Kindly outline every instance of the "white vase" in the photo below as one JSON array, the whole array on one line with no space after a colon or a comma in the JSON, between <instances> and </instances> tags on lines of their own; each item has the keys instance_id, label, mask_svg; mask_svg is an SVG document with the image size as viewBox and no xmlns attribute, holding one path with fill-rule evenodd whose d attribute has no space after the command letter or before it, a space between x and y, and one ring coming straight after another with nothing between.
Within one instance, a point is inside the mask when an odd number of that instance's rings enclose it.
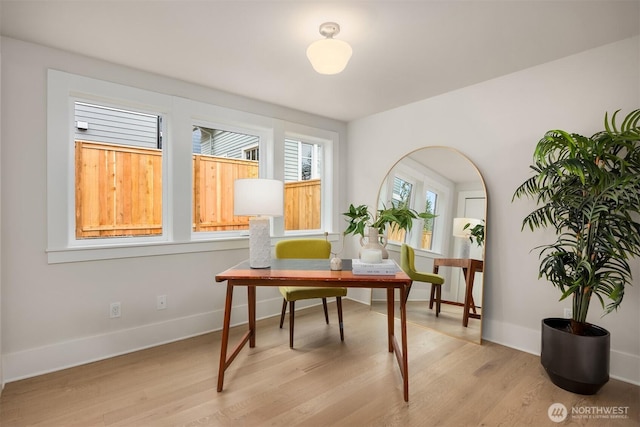
<instances>
[{"instance_id":1,"label":"white vase","mask_svg":"<svg viewBox=\"0 0 640 427\"><path fill-rule=\"evenodd\" d=\"M361 237L360 240L361 250L360 248L359 257L364 249L369 249L380 250L382 254L382 259L388 259L389 255L386 249L387 241L386 236L380 236L378 230L373 227L369 227L367 236Z\"/></svg>"}]
</instances>

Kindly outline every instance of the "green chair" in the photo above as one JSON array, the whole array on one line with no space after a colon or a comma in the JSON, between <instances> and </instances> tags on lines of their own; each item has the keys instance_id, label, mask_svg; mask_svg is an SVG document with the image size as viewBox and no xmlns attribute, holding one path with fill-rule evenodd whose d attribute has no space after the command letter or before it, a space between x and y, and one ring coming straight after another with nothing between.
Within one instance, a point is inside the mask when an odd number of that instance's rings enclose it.
<instances>
[{"instance_id":1,"label":"green chair","mask_svg":"<svg viewBox=\"0 0 640 427\"><path fill-rule=\"evenodd\" d=\"M416 271L415 266L415 253L413 248L407 244L403 244L401 248L401 267L406 274L414 281L429 283L431 284L431 288L429 306L430 310L433 306L434 296L435 293L436 311L436 315L438 318L441 307L441 288L445 278L437 274ZM411 288L411 284L406 295L407 300Z\"/></svg>"},{"instance_id":2,"label":"green chair","mask_svg":"<svg viewBox=\"0 0 640 427\"><path fill-rule=\"evenodd\" d=\"M283 286L278 288L284 297L280 322L280 328L284 327L283 326L287 305L289 305L290 337L290 347L293 348L294 330L294 322L295 302L299 300L308 299L321 298L323 305L326 323L329 324L327 305L326 298L331 297L336 297L341 342L344 341L342 309L342 303L341 298L347 295L347 288L323 287L299 287ZM318 259L329 259L331 251L331 244L327 241L323 239L297 239L293 240L279 241L275 247L275 258Z\"/></svg>"}]
</instances>

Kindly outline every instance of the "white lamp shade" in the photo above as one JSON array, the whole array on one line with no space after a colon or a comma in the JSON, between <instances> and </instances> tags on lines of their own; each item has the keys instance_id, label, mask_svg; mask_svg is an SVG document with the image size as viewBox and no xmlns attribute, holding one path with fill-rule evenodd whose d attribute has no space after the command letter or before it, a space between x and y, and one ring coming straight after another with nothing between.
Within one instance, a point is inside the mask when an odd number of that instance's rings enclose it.
<instances>
[{"instance_id":1,"label":"white lamp shade","mask_svg":"<svg viewBox=\"0 0 640 427\"><path fill-rule=\"evenodd\" d=\"M307 49L306 54L313 67L316 72L329 75L339 73L344 70L352 54L352 49L350 45L344 41L331 38L326 38L313 42Z\"/></svg>"},{"instance_id":2,"label":"white lamp shade","mask_svg":"<svg viewBox=\"0 0 640 427\"><path fill-rule=\"evenodd\" d=\"M473 218L454 218L453 223L453 233L452 231L453 236L458 237L469 238L471 234L471 229L477 225L481 224L481 220ZM471 224L466 229L464 228L466 224Z\"/></svg>"},{"instance_id":3,"label":"white lamp shade","mask_svg":"<svg viewBox=\"0 0 640 427\"><path fill-rule=\"evenodd\" d=\"M239 179L234 182L234 215L258 216L249 220L249 264L251 268L269 268L271 260L269 220L266 216L283 216L284 185L282 181L267 179Z\"/></svg>"},{"instance_id":4,"label":"white lamp shade","mask_svg":"<svg viewBox=\"0 0 640 427\"><path fill-rule=\"evenodd\" d=\"M234 184L234 215L280 216L283 215L284 186L282 181L269 179L237 179Z\"/></svg>"}]
</instances>

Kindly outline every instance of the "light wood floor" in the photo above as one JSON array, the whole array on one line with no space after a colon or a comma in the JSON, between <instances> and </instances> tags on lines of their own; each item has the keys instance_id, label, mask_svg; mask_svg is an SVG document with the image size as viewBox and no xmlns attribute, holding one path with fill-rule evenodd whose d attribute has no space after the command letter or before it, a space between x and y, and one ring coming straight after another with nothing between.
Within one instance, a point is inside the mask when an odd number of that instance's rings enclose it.
<instances>
[{"instance_id":1,"label":"light wood floor","mask_svg":"<svg viewBox=\"0 0 640 427\"><path fill-rule=\"evenodd\" d=\"M460 306L442 303L440 315L436 318L435 311L435 306L431 309L428 308L428 301L408 301L406 305L407 317L407 321L445 334L453 337L477 343L481 342L481 319L470 318L466 328L462 323L464 307ZM382 314L386 314L387 310L386 301L372 301L371 309ZM400 319L400 313L399 304L397 301L395 305L396 318Z\"/></svg>"},{"instance_id":2,"label":"light wood floor","mask_svg":"<svg viewBox=\"0 0 640 427\"><path fill-rule=\"evenodd\" d=\"M214 333L66 370L7 384L0 400L0 426L391 426L554 426L546 413L552 403L562 403L566 408L609 407L629 407L627 419L578 419L570 415L562 425L612 426L638 426L640 422L640 388L613 379L595 396L574 395L551 384L540 365L538 357L491 343L472 344L412 324L408 326L409 348L410 402L403 402L400 376L395 357L387 351L385 316L371 311L366 305L345 300L345 342L340 343L334 304L330 305L331 325L326 326L319 307L301 311L296 318L296 349L289 349L287 328L279 330L276 317L258 322L257 345L254 349L245 348L226 373L224 392L216 393L220 333ZM237 339L244 329L234 328L231 337Z\"/></svg>"}]
</instances>

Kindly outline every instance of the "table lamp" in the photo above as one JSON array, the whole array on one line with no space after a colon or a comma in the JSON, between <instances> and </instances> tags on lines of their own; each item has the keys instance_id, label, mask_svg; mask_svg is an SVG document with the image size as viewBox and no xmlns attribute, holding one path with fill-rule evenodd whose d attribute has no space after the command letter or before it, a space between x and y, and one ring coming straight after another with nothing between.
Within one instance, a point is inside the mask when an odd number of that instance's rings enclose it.
<instances>
[{"instance_id":1,"label":"table lamp","mask_svg":"<svg viewBox=\"0 0 640 427\"><path fill-rule=\"evenodd\" d=\"M463 238L460 249L460 253L459 258L469 258L470 250L470 243L471 229L476 225L480 224L481 220L473 218L454 218L453 223L453 236L456 237ZM468 223L470 225L465 228Z\"/></svg>"},{"instance_id":2,"label":"table lamp","mask_svg":"<svg viewBox=\"0 0 640 427\"><path fill-rule=\"evenodd\" d=\"M251 268L269 268L271 263L270 217L283 215L283 208L284 190L282 181L267 179L239 179L234 182L234 216L252 216L249 220L249 263Z\"/></svg>"}]
</instances>

